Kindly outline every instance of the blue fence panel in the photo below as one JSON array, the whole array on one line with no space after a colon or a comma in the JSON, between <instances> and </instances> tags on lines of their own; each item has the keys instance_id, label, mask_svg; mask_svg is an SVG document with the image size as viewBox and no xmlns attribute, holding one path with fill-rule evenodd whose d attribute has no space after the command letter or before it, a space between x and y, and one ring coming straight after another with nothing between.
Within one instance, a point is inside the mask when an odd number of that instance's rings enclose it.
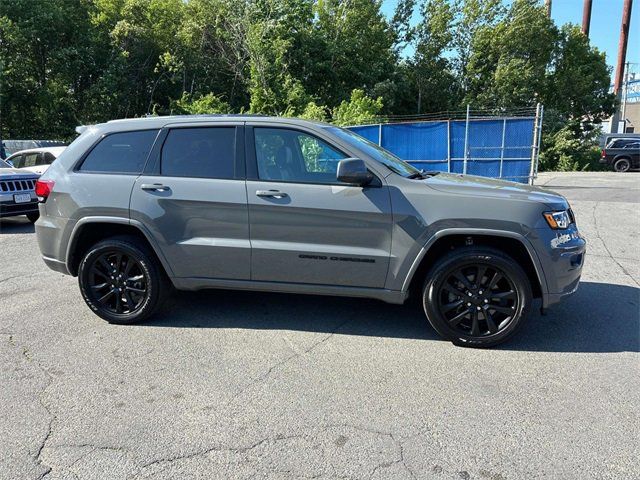
<instances>
[{"instance_id":1,"label":"blue fence panel","mask_svg":"<svg viewBox=\"0 0 640 480\"><path fill-rule=\"evenodd\" d=\"M402 159L410 162L420 168L427 170L435 170L448 171L447 122L423 122L410 124L388 124L382 126L382 146L395 154Z\"/></svg>"},{"instance_id":2,"label":"blue fence panel","mask_svg":"<svg viewBox=\"0 0 640 480\"><path fill-rule=\"evenodd\" d=\"M468 145L467 170L467 174L493 177L500 177L500 162L502 147L502 135L504 124L504 120L474 120L469 122Z\"/></svg>"},{"instance_id":3,"label":"blue fence panel","mask_svg":"<svg viewBox=\"0 0 640 480\"><path fill-rule=\"evenodd\" d=\"M438 121L394 124L372 125L349 127L352 131L382 146L396 155L419 168L427 170L451 171L453 173L464 173L465 139L467 147L467 174L501 178L526 183L530 172L534 125L534 118L518 118L473 119L469 121L469 130L465 120Z\"/></svg>"},{"instance_id":4,"label":"blue fence panel","mask_svg":"<svg viewBox=\"0 0 640 480\"><path fill-rule=\"evenodd\" d=\"M507 120L505 135L505 158L503 168L503 178L514 181L525 182L530 173L532 152L530 146L532 142L534 126L534 119L530 118L521 119L515 118Z\"/></svg>"},{"instance_id":5,"label":"blue fence panel","mask_svg":"<svg viewBox=\"0 0 640 480\"><path fill-rule=\"evenodd\" d=\"M349 131L350 130L367 139L374 143L379 144L379 125L368 125L366 126L361 126L349 127Z\"/></svg>"}]
</instances>

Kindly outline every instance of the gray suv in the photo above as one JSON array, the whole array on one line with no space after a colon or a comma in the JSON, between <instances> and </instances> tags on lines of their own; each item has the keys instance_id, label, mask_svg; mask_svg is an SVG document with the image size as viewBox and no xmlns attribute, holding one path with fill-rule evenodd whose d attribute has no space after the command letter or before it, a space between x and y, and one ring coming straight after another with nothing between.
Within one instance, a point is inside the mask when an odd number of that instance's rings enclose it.
<instances>
[{"instance_id":1,"label":"gray suv","mask_svg":"<svg viewBox=\"0 0 640 480\"><path fill-rule=\"evenodd\" d=\"M506 340L521 326L531 309L533 298L540 298L543 310L577 290L585 252L585 241L579 233L567 201L560 195L530 186L478 177L421 171L352 132L330 125L293 119L251 116L188 116L118 120L86 128L39 180L36 188L41 204L36 229L39 246L46 264L56 271L76 276L85 302L99 316L112 323L139 322L156 312L172 287L181 290L220 288L363 297L401 304L412 295L420 298L429 322L443 337L461 345L487 347Z\"/></svg>"}]
</instances>

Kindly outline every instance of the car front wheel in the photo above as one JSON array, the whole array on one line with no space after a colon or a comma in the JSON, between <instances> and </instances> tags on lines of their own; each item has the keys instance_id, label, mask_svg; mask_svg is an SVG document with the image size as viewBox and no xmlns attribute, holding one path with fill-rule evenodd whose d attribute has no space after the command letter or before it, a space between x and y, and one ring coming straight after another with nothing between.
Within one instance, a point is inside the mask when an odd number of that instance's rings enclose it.
<instances>
[{"instance_id":1,"label":"car front wheel","mask_svg":"<svg viewBox=\"0 0 640 480\"><path fill-rule=\"evenodd\" d=\"M148 318L157 311L168 293L168 281L156 257L144 243L135 237L114 237L101 241L90 248L79 265L78 279L81 292L86 303L97 315L111 323L128 324L139 322Z\"/></svg>"},{"instance_id":2,"label":"car front wheel","mask_svg":"<svg viewBox=\"0 0 640 480\"><path fill-rule=\"evenodd\" d=\"M458 345L474 347L490 347L505 341L519 329L527 317L532 304L532 289L527 275L514 259L498 250L481 247L464 247L451 251L436 263L429 273L423 289L423 306L429 322L440 335Z\"/></svg>"}]
</instances>

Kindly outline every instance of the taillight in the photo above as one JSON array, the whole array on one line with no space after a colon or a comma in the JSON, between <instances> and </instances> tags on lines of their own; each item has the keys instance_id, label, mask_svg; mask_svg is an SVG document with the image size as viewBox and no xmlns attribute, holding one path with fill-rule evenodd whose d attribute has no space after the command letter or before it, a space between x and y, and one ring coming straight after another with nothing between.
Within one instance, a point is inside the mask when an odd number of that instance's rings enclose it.
<instances>
[{"instance_id":1,"label":"taillight","mask_svg":"<svg viewBox=\"0 0 640 480\"><path fill-rule=\"evenodd\" d=\"M35 192L40 202L44 202L48 197L52 191L55 183L53 180L37 180L35 187Z\"/></svg>"},{"instance_id":2,"label":"taillight","mask_svg":"<svg viewBox=\"0 0 640 480\"><path fill-rule=\"evenodd\" d=\"M601 154L601 158L605 158L606 156L606 150L604 149L602 149Z\"/></svg>"}]
</instances>

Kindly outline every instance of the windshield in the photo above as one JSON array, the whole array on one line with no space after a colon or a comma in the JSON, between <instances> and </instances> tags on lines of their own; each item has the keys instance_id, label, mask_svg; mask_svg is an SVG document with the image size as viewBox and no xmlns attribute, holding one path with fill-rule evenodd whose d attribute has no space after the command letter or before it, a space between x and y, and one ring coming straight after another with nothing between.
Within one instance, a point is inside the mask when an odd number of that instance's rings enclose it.
<instances>
[{"instance_id":1,"label":"windshield","mask_svg":"<svg viewBox=\"0 0 640 480\"><path fill-rule=\"evenodd\" d=\"M4 161L5 160L0 159L0 168L11 168L9 164Z\"/></svg>"},{"instance_id":2,"label":"windshield","mask_svg":"<svg viewBox=\"0 0 640 480\"><path fill-rule=\"evenodd\" d=\"M335 127L324 127L329 131L337 136L342 140L364 152L385 166L392 171L404 177L410 177L420 175L420 170L400 159L385 149L357 134L346 129Z\"/></svg>"}]
</instances>

